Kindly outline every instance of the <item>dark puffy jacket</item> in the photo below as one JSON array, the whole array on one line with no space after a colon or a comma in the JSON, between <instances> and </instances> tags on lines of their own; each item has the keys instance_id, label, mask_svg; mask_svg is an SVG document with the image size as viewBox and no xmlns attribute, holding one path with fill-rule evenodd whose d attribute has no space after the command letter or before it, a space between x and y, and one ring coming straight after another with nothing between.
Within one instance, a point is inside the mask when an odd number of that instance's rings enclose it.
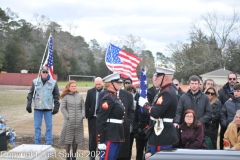
<instances>
[{"instance_id":1,"label":"dark puffy jacket","mask_svg":"<svg viewBox=\"0 0 240 160\"><path fill-rule=\"evenodd\" d=\"M147 98L149 103L152 104L155 96L159 91L159 88L157 91L156 87L153 86L147 89Z\"/></svg>"},{"instance_id":2,"label":"dark puffy jacket","mask_svg":"<svg viewBox=\"0 0 240 160\"><path fill-rule=\"evenodd\" d=\"M234 97L231 91L230 90L229 83L227 82L218 92L219 95L218 98L222 104L223 106L225 102L231 97L231 98Z\"/></svg>"},{"instance_id":3,"label":"dark puffy jacket","mask_svg":"<svg viewBox=\"0 0 240 160\"><path fill-rule=\"evenodd\" d=\"M233 120L236 113L236 111L240 109L240 97L238 98L233 99L230 101L231 100L226 101L222 108L221 117L221 126L226 127L227 127L229 123Z\"/></svg>"},{"instance_id":4,"label":"dark puffy jacket","mask_svg":"<svg viewBox=\"0 0 240 160\"><path fill-rule=\"evenodd\" d=\"M182 120L182 116L187 109L193 109L199 121L203 124L204 124L210 120L212 111L212 106L211 108L209 100L208 98L204 93L199 90L196 94L193 95L190 89L188 92L187 92L181 96L179 101L174 122L180 124Z\"/></svg>"},{"instance_id":5,"label":"dark puffy jacket","mask_svg":"<svg viewBox=\"0 0 240 160\"><path fill-rule=\"evenodd\" d=\"M218 99L216 102L211 105L212 109L211 120L210 118L209 122L205 123L205 127L206 131L205 132L206 136L208 136L212 139L217 139L217 137L219 125L221 115L221 111L222 107L221 103Z\"/></svg>"},{"instance_id":6,"label":"dark puffy jacket","mask_svg":"<svg viewBox=\"0 0 240 160\"><path fill-rule=\"evenodd\" d=\"M178 95L181 96L185 93L179 86L179 89L176 91L178 91Z\"/></svg>"}]
</instances>

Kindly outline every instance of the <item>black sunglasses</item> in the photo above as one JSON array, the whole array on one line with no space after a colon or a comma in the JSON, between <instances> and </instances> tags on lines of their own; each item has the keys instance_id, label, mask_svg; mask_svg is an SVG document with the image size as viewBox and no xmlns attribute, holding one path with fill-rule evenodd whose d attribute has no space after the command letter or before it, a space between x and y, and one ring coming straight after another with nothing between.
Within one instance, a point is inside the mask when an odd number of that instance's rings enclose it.
<instances>
[{"instance_id":1,"label":"black sunglasses","mask_svg":"<svg viewBox=\"0 0 240 160\"><path fill-rule=\"evenodd\" d=\"M42 71L42 73L44 73L48 74L48 72L46 71Z\"/></svg>"},{"instance_id":2,"label":"black sunglasses","mask_svg":"<svg viewBox=\"0 0 240 160\"><path fill-rule=\"evenodd\" d=\"M178 86L178 84L173 84L176 86Z\"/></svg>"},{"instance_id":3,"label":"black sunglasses","mask_svg":"<svg viewBox=\"0 0 240 160\"><path fill-rule=\"evenodd\" d=\"M236 80L236 78L227 78L230 80Z\"/></svg>"},{"instance_id":4,"label":"black sunglasses","mask_svg":"<svg viewBox=\"0 0 240 160\"><path fill-rule=\"evenodd\" d=\"M209 92L207 91L205 94L213 96L215 95L215 93Z\"/></svg>"},{"instance_id":5,"label":"black sunglasses","mask_svg":"<svg viewBox=\"0 0 240 160\"><path fill-rule=\"evenodd\" d=\"M132 83L126 82L124 83L126 84L130 84Z\"/></svg>"}]
</instances>

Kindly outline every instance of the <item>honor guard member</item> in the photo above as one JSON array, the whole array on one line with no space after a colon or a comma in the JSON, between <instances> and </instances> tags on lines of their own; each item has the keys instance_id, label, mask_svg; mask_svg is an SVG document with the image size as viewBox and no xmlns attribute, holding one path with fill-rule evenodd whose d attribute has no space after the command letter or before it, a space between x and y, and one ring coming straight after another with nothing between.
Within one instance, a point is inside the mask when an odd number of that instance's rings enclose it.
<instances>
[{"instance_id":1,"label":"honor guard member","mask_svg":"<svg viewBox=\"0 0 240 160\"><path fill-rule=\"evenodd\" d=\"M117 157L119 150L121 142L125 142L123 126L123 121L125 110L125 106L124 108L123 104L117 95L117 93L121 88L122 80L120 77L120 73L114 73L104 78L103 77L104 85L104 86L107 90L107 95L106 93L102 99L101 99L99 111L97 117L97 135L98 149L101 151L100 160L106 159L107 160L113 160L117 159Z\"/></svg>"},{"instance_id":2,"label":"honor guard member","mask_svg":"<svg viewBox=\"0 0 240 160\"><path fill-rule=\"evenodd\" d=\"M143 106L144 113L149 115L150 117L150 125L149 123L150 128L149 131L150 131L148 139L149 145L151 151L151 155L155 154L158 151L166 149L172 148L172 146L178 142L178 136L177 131L174 126L173 123L173 119L175 116L176 111L178 102L175 88L173 86L172 80L172 76L174 72L173 70L167 68L159 67L156 71L157 74L156 83L159 87L161 91L160 93L156 95L154 99L152 104L151 104L145 99L141 97L139 99L139 104L142 108Z\"/></svg>"}]
</instances>

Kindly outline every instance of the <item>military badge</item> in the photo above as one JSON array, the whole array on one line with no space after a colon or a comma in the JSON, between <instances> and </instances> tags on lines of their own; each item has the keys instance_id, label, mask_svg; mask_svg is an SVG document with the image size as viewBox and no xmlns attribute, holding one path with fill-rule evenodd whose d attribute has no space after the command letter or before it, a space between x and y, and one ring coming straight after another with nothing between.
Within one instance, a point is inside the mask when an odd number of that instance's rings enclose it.
<instances>
[{"instance_id":1,"label":"military badge","mask_svg":"<svg viewBox=\"0 0 240 160\"><path fill-rule=\"evenodd\" d=\"M106 102L105 101L102 105L103 110L104 109L108 109L108 103Z\"/></svg>"},{"instance_id":2,"label":"military badge","mask_svg":"<svg viewBox=\"0 0 240 160\"><path fill-rule=\"evenodd\" d=\"M156 104L161 105L161 104L163 100L162 96L160 97L159 97L156 103Z\"/></svg>"}]
</instances>

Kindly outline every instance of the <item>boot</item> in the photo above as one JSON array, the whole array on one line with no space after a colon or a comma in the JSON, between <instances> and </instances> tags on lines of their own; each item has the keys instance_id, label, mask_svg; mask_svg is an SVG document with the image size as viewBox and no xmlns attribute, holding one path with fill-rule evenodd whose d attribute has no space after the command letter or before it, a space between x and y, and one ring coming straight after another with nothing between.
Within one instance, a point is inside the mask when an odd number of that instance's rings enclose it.
<instances>
[{"instance_id":1,"label":"boot","mask_svg":"<svg viewBox=\"0 0 240 160\"><path fill-rule=\"evenodd\" d=\"M76 157L72 157L72 160L76 160Z\"/></svg>"},{"instance_id":2,"label":"boot","mask_svg":"<svg viewBox=\"0 0 240 160\"><path fill-rule=\"evenodd\" d=\"M71 158L69 157L67 157L66 160L71 160Z\"/></svg>"}]
</instances>

